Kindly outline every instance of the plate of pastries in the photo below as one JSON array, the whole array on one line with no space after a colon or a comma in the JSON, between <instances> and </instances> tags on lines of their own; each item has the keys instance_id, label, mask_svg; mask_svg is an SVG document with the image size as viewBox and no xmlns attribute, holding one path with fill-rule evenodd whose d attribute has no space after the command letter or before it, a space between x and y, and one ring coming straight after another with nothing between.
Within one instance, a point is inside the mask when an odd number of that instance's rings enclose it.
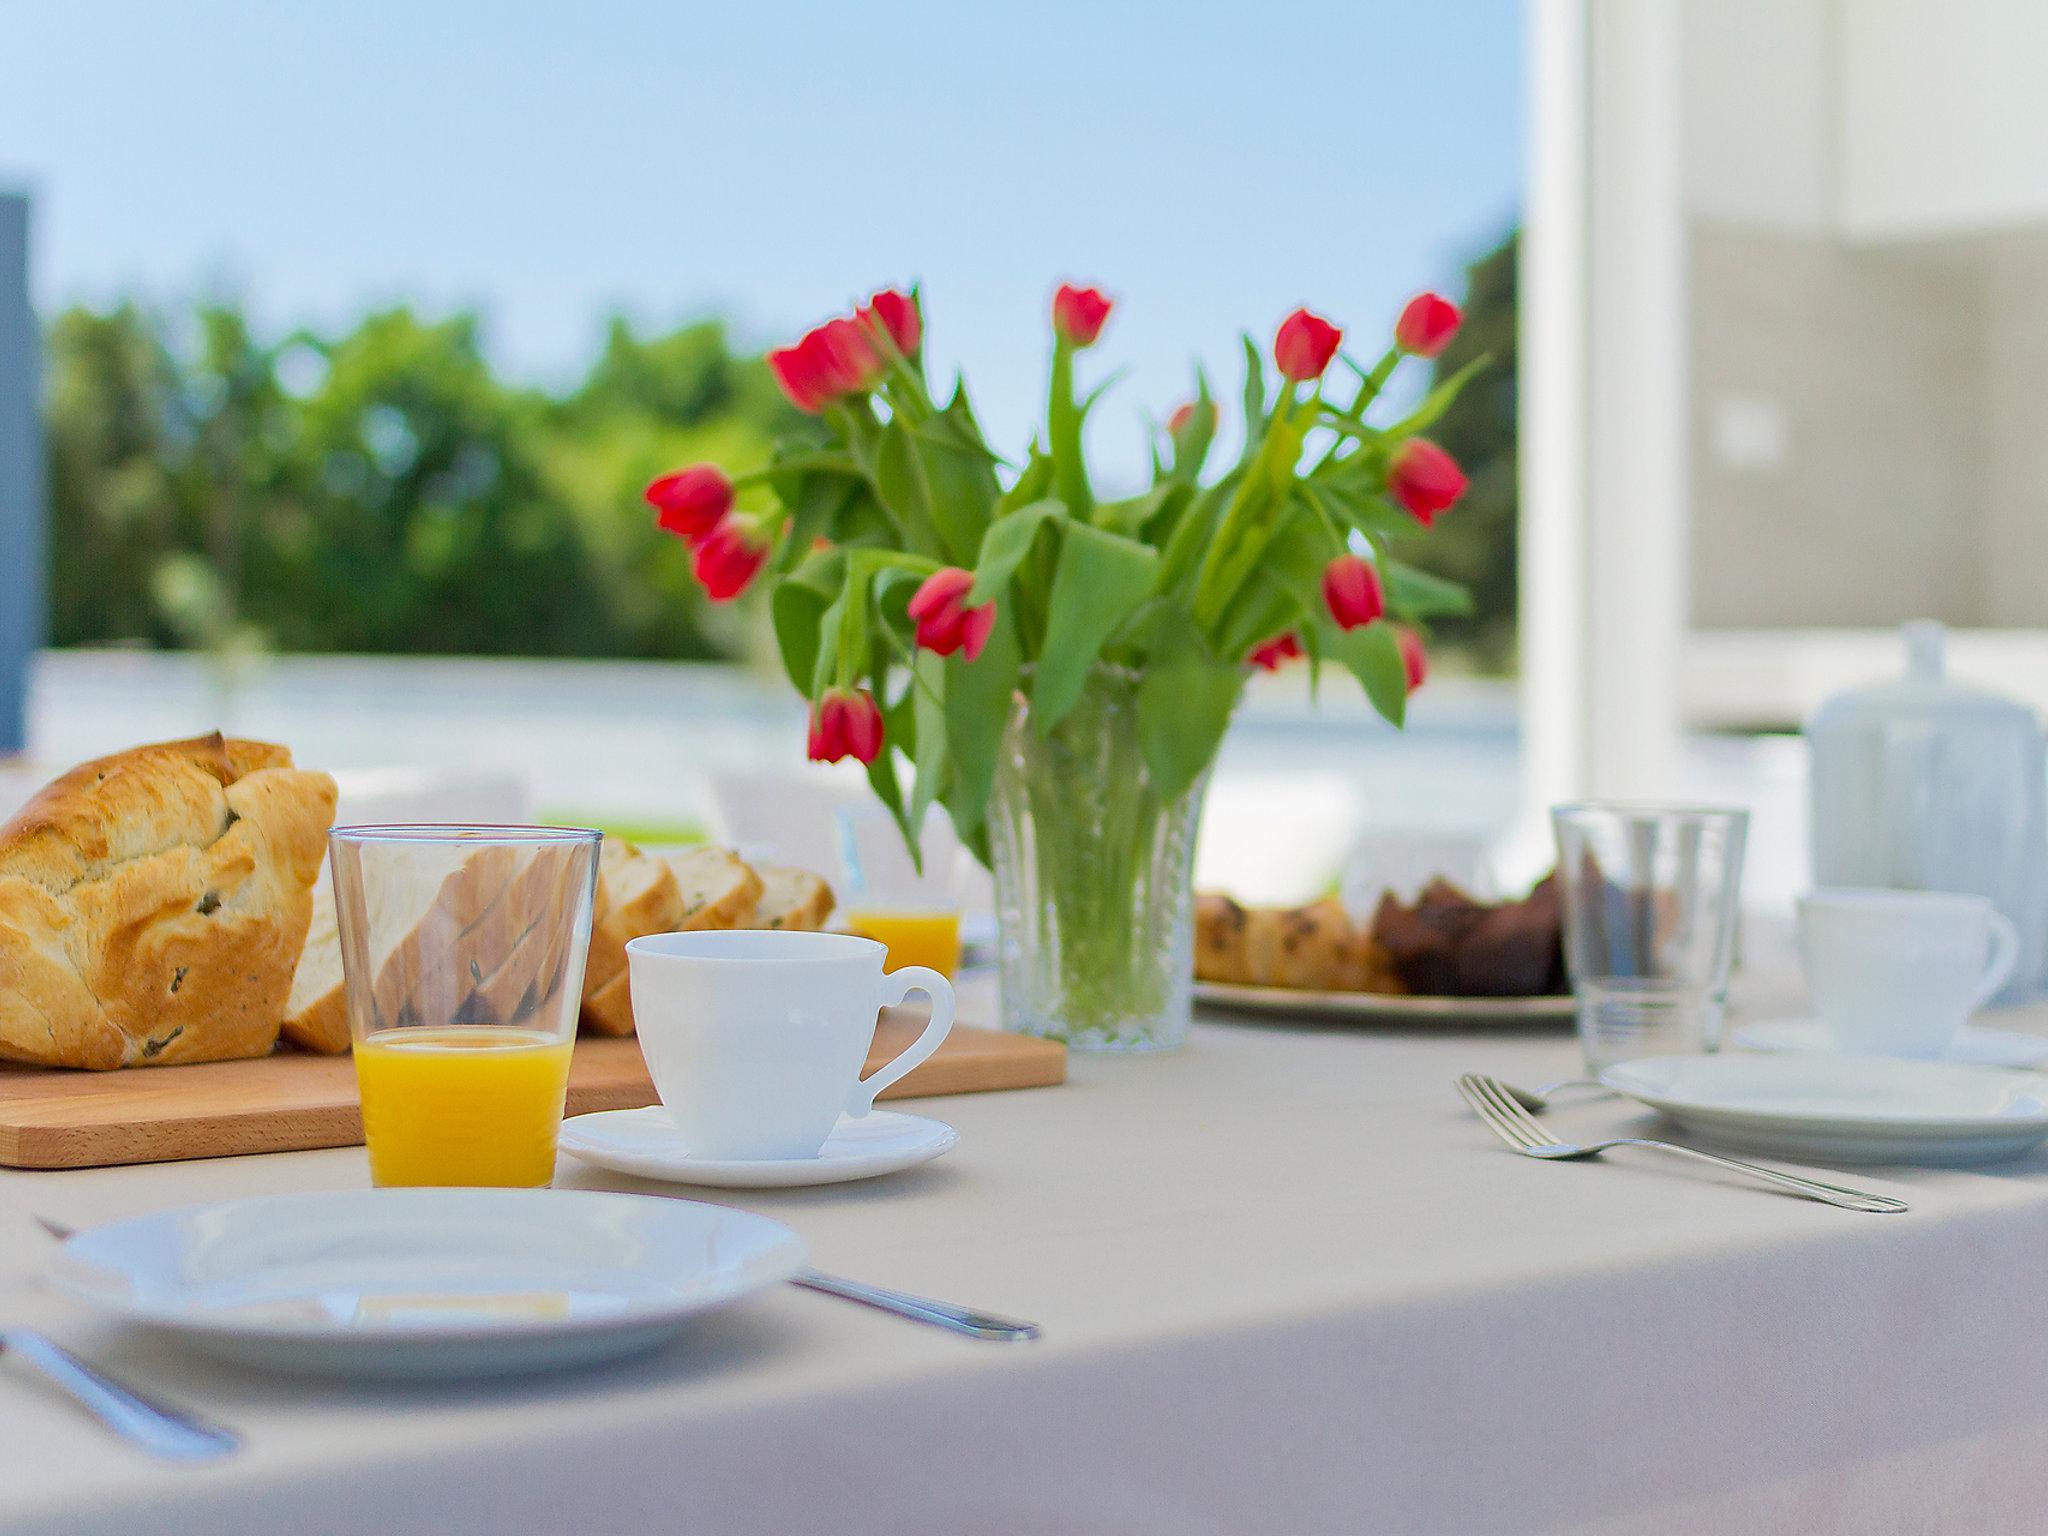
<instances>
[{"instance_id":1,"label":"plate of pastries","mask_svg":"<svg viewBox=\"0 0 2048 1536\"><path fill-rule=\"evenodd\" d=\"M0 827L0 1062L99 1070L250 1058L280 1049L334 1055L350 1050L336 917L323 859L337 799L332 776L297 764L284 746L216 735L131 749L78 766L48 785ZM624 946L643 934L696 929L822 929L835 907L832 889L809 870L751 865L726 848L703 846L653 852L608 836L603 843L579 1017L584 1033L619 1037L634 1032ZM477 979L476 1005L488 1003L497 978L514 975L518 936L472 912L489 871L466 865L413 891L387 891L379 986L403 973L426 935L458 934L453 964Z\"/></svg>"},{"instance_id":2,"label":"plate of pastries","mask_svg":"<svg viewBox=\"0 0 2048 1536\"><path fill-rule=\"evenodd\" d=\"M1195 946L1195 1000L1221 1008L1308 1018L1394 1023L1568 1023L1574 1015L1562 955L1560 895L1553 875L1519 899L1490 902L1477 899L1446 879L1434 879L1410 901L1385 892L1369 918L1360 919L1335 897L1292 908L1247 907L1218 892L1198 895Z\"/></svg>"}]
</instances>

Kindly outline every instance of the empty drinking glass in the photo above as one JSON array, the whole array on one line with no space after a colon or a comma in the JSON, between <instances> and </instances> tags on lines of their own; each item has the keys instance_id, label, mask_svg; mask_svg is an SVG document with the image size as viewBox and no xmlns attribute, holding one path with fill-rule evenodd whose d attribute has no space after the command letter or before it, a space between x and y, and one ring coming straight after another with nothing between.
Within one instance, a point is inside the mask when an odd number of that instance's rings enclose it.
<instances>
[{"instance_id":1,"label":"empty drinking glass","mask_svg":"<svg viewBox=\"0 0 2048 1536\"><path fill-rule=\"evenodd\" d=\"M1553 809L1562 886L1566 961L1577 1002L1580 1035L1589 1069L1596 1073L1619 1060L1718 1050L1733 950L1748 812L1726 808L1586 803Z\"/></svg>"}]
</instances>

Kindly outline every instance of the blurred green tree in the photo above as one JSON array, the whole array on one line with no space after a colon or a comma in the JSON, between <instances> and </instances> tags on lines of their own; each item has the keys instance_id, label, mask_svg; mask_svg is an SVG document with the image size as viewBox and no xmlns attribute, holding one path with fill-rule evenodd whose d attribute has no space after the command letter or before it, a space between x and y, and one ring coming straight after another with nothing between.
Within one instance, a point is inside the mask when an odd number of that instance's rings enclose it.
<instances>
[{"instance_id":1,"label":"blurred green tree","mask_svg":"<svg viewBox=\"0 0 2048 1536\"><path fill-rule=\"evenodd\" d=\"M75 307L58 316L47 336L52 641L62 645L122 643L323 651L701 657L730 653L743 639L728 615L713 616L688 574L688 550L656 529L638 494L652 476L690 458L763 459L773 438L806 430L757 359L736 357L716 321L644 337L616 319L591 374L560 398L505 386L489 370L472 316L430 320L402 308L372 315L338 337L300 333L263 345L232 304L202 306L185 328L132 303L99 313Z\"/></svg>"}]
</instances>

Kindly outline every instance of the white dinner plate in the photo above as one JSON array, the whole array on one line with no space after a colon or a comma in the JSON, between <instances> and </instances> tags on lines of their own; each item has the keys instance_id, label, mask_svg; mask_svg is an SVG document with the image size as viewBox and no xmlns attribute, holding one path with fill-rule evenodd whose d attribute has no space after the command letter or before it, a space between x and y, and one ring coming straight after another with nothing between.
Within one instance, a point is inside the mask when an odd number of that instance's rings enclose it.
<instances>
[{"instance_id":1,"label":"white dinner plate","mask_svg":"<svg viewBox=\"0 0 2048 1536\"><path fill-rule=\"evenodd\" d=\"M952 1126L924 1117L877 1110L862 1118L842 1115L816 1157L806 1159L717 1160L692 1157L664 1106L586 1114L563 1121L559 1146L582 1160L607 1169L648 1178L699 1185L733 1187L787 1187L845 1182L877 1176L925 1163L954 1148L960 1138Z\"/></svg>"},{"instance_id":2,"label":"white dinner plate","mask_svg":"<svg viewBox=\"0 0 2048 1536\"><path fill-rule=\"evenodd\" d=\"M1619 1064L1599 1074L1602 1084L1661 1111L1682 1126L1716 1142L1818 1163L1979 1163L2018 1156L2048 1136L2048 1077L1987 1067L1871 1057L1735 1054L1644 1058Z\"/></svg>"},{"instance_id":3,"label":"white dinner plate","mask_svg":"<svg viewBox=\"0 0 2048 1536\"><path fill-rule=\"evenodd\" d=\"M1221 1009L1296 1018L1346 1022L1436 1026L1571 1023L1575 1016L1575 1001L1569 994L1528 997L1440 997L1254 986L1196 980L1193 994L1196 1002Z\"/></svg>"},{"instance_id":4,"label":"white dinner plate","mask_svg":"<svg viewBox=\"0 0 2048 1536\"><path fill-rule=\"evenodd\" d=\"M2022 1068L2048 1067L2048 1037L1967 1024L1959 1033L1949 1051L1939 1059L1955 1063ZM1731 1032L1731 1044L1757 1051L1844 1054L1826 1025L1816 1018L1799 1018L1758 1022L1740 1027Z\"/></svg>"},{"instance_id":5,"label":"white dinner plate","mask_svg":"<svg viewBox=\"0 0 2048 1536\"><path fill-rule=\"evenodd\" d=\"M748 1212L672 1199L579 1191L416 1188L282 1195L170 1211L81 1231L65 1241L52 1277L60 1289L128 1320L172 1332L213 1353L288 1371L378 1377L455 1377L523 1372L612 1359L665 1342L701 1312L788 1280L806 1261L803 1241L785 1225Z\"/></svg>"}]
</instances>

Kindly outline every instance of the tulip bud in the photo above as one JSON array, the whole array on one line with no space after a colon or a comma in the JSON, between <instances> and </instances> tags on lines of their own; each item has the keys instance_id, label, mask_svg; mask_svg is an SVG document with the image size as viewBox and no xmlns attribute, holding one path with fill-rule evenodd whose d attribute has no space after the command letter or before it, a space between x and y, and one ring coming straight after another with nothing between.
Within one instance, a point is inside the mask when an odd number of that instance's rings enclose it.
<instances>
[{"instance_id":1,"label":"tulip bud","mask_svg":"<svg viewBox=\"0 0 2048 1536\"><path fill-rule=\"evenodd\" d=\"M875 293L867 305L856 311L857 317L872 330L879 330L887 335L898 352L906 358L915 358L921 344L921 316L915 299L898 291L885 289Z\"/></svg>"},{"instance_id":2,"label":"tulip bud","mask_svg":"<svg viewBox=\"0 0 2048 1536\"><path fill-rule=\"evenodd\" d=\"M1431 526L1436 515L1454 504L1467 488L1467 478L1450 454L1427 439L1411 438L1396 451L1389 467L1387 485L1388 493L1425 527Z\"/></svg>"},{"instance_id":3,"label":"tulip bud","mask_svg":"<svg viewBox=\"0 0 2048 1536\"><path fill-rule=\"evenodd\" d=\"M830 763L851 756L864 764L871 763L881 750L884 723L873 697L864 690L835 687L827 689L812 712L806 747L808 759Z\"/></svg>"},{"instance_id":4,"label":"tulip bud","mask_svg":"<svg viewBox=\"0 0 2048 1536\"><path fill-rule=\"evenodd\" d=\"M1170 436L1177 438L1187 432L1196 422L1198 409L1205 416L1208 429L1213 432L1217 424L1217 412L1213 402L1186 402L1176 408L1169 416L1167 425Z\"/></svg>"},{"instance_id":5,"label":"tulip bud","mask_svg":"<svg viewBox=\"0 0 2048 1536\"><path fill-rule=\"evenodd\" d=\"M1297 634L1291 631L1277 636L1254 649L1247 658L1253 666L1268 671L1276 671L1287 662L1300 657L1305 653Z\"/></svg>"},{"instance_id":6,"label":"tulip bud","mask_svg":"<svg viewBox=\"0 0 2048 1536\"><path fill-rule=\"evenodd\" d=\"M808 331L794 346L769 351L766 361L786 396L800 410L813 414L841 396L872 390L885 372L883 361L862 324L840 316Z\"/></svg>"},{"instance_id":7,"label":"tulip bud","mask_svg":"<svg viewBox=\"0 0 2048 1536\"><path fill-rule=\"evenodd\" d=\"M1319 379L1337 352L1343 331L1301 307L1287 317L1278 329L1275 342L1275 358L1283 375L1296 382Z\"/></svg>"},{"instance_id":8,"label":"tulip bud","mask_svg":"<svg viewBox=\"0 0 2048 1536\"><path fill-rule=\"evenodd\" d=\"M1322 581L1323 596L1330 615L1340 628L1348 631L1373 622L1381 617L1385 610L1384 591L1380 576L1374 566L1357 555L1348 553L1332 559L1325 568Z\"/></svg>"},{"instance_id":9,"label":"tulip bud","mask_svg":"<svg viewBox=\"0 0 2048 1536\"><path fill-rule=\"evenodd\" d=\"M864 690L854 690L847 702L845 721L846 740L850 754L863 764L871 764L881 751L884 733L884 722L879 708L872 695Z\"/></svg>"},{"instance_id":10,"label":"tulip bud","mask_svg":"<svg viewBox=\"0 0 2048 1536\"><path fill-rule=\"evenodd\" d=\"M721 602L736 598L754 580L770 551L770 543L762 537L751 519L729 514L698 541L692 571L712 601Z\"/></svg>"},{"instance_id":11,"label":"tulip bud","mask_svg":"<svg viewBox=\"0 0 2048 1536\"><path fill-rule=\"evenodd\" d=\"M823 351L830 361L830 376L833 396L870 391L879 382L885 371L883 359L863 326L855 320L841 317L825 322L818 330Z\"/></svg>"},{"instance_id":12,"label":"tulip bud","mask_svg":"<svg viewBox=\"0 0 2048 1536\"><path fill-rule=\"evenodd\" d=\"M731 510L734 498L733 486L721 470L710 464L697 464L657 478L645 489L644 499L658 510L657 524L663 529L693 542L706 536Z\"/></svg>"},{"instance_id":13,"label":"tulip bud","mask_svg":"<svg viewBox=\"0 0 2048 1536\"><path fill-rule=\"evenodd\" d=\"M968 663L978 659L996 620L996 606L992 601L971 608L962 605L975 580L973 573L960 567L945 567L924 580L910 600L906 611L915 624L915 645L942 657L959 651Z\"/></svg>"},{"instance_id":14,"label":"tulip bud","mask_svg":"<svg viewBox=\"0 0 2048 1536\"><path fill-rule=\"evenodd\" d=\"M765 357L768 367L792 405L802 412L816 414L831 396L828 375L828 359L822 356L815 338L817 333L810 332L794 345L770 350Z\"/></svg>"},{"instance_id":15,"label":"tulip bud","mask_svg":"<svg viewBox=\"0 0 2048 1536\"><path fill-rule=\"evenodd\" d=\"M1054 328L1059 337L1075 348L1090 347L1097 339L1113 307L1112 301L1095 288L1062 284L1056 292L1053 305Z\"/></svg>"},{"instance_id":16,"label":"tulip bud","mask_svg":"<svg viewBox=\"0 0 2048 1536\"><path fill-rule=\"evenodd\" d=\"M1415 631L1404 627L1398 630L1396 636L1404 668L1408 691L1412 693L1423 685L1428 673L1427 655L1422 640Z\"/></svg>"},{"instance_id":17,"label":"tulip bud","mask_svg":"<svg viewBox=\"0 0 2048 1536\"><path fill-rule=\"evenodd\" d=\"M1424 358L1436 358L1456 334L1463 318L1458 307L1434 292L1424 292L1411 299L1398 319L1395 329L1395 345L1404 352Z\"/></svg>"}]
</instances>

